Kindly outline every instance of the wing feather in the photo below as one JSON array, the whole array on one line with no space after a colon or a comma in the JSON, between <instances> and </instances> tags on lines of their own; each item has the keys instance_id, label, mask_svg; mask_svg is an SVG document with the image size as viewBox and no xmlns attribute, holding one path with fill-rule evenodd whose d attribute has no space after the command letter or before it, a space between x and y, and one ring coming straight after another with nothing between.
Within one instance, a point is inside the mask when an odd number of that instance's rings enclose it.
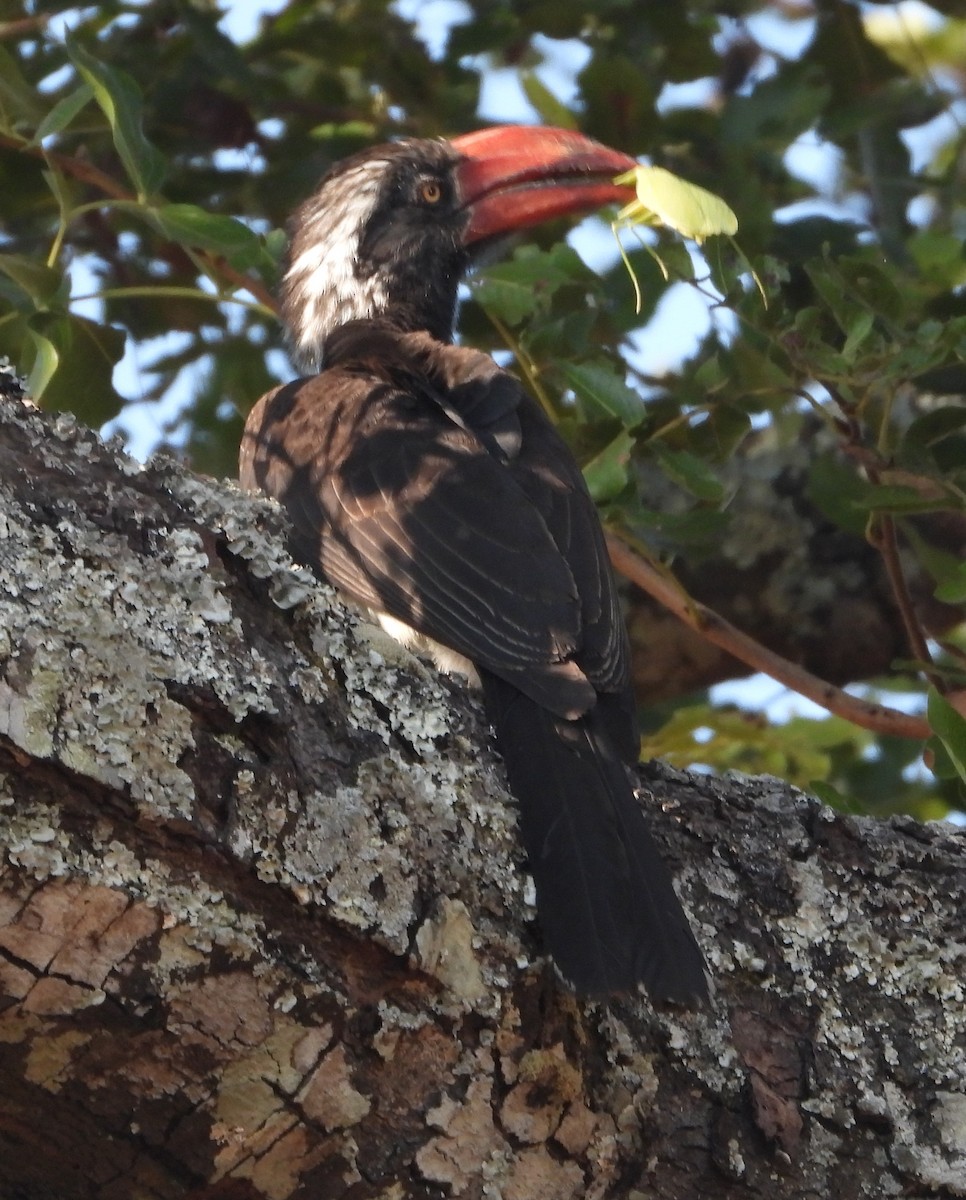
<instances>
[{"instance_id":1,"label":"wing feather","mask_svg":"<svg viewBox=\"0 0 966 1200\"><path fill-rule=\"evenodd\" d=\"M563 711L591 706L594 692L575 668L560 670L581 642L581 605L573 575L541 515L520 484L471 432L454 424L437 406L367 374L335 368L276 390L259 403L249 420L241 460L242 485L263 490L283 502L294 525L293 549L353 600L397 619L506 678ZM572 684L556 705L547 697L563 676Z\"/></svg>"}]
</instances>

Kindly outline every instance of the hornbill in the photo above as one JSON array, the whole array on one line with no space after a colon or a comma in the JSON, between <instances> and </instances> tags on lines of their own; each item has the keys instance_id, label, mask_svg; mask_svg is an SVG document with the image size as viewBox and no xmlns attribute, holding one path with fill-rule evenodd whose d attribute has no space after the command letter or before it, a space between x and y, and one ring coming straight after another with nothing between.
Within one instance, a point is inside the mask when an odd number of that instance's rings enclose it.
<instances>
[{"instance_id":1,"label":"hornbill","mask_svg":"<svg viewBox=\"0 0 966 1200\"><path fill-rule=\"evenodd\" d=\"M480 248L526 225L628 199L632 193L611 181L635 162L577 133L543 127L493 127L447 141L408 139L364 151L333 166L294 216L281 308L298 366L315 372L263 396L248 417L240 455L240 482L280 499L292 521L292 553L381 621L394 637L479 681L520 815L545 940L560 970L581 994L604 995L645 985L653 998L689 1003L707 996L703 961L643 816L624 764L639 759L627 636L597 514L577 464L552 424L516 379L481 352L453 344L458 285Z\"/></svg>"}]
</instances>

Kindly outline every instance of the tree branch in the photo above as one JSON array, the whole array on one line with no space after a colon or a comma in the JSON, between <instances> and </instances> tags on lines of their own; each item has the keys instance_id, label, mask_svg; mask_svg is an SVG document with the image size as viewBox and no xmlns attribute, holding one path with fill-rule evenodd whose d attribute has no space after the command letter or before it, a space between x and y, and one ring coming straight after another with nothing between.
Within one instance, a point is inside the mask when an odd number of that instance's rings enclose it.
<instances>
[{"instance_id":1,"label":"tree branch","mask_svg":"<svg viewBox=\"0 0 966 1200\"><path fill-rule=\"evenodd\" d=\"M711 609L690 597L680 586L638 554L614 531L607 533L607 543L611 559L616 569L708 641L720 647L754 670L763 672L819 705L861 727L882 733L924 740L930 736L930 729L925 721L882 705L870 704L819 678L777 654L737 628Z\"/></svg>"}]
</instances>

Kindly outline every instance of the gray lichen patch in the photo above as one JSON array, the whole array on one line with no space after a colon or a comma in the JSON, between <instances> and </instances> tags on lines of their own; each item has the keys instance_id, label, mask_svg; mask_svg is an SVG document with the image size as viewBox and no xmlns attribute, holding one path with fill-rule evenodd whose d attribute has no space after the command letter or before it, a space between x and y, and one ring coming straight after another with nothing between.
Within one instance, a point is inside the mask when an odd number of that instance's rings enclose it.
<instances>
[{"instance_id":1,"label":"gray lichen patch","mask_svg":"<svg viewBox=\"0 0 966 1200\"><path fill-rule=\"evenodd\" d=\"M80 520L60 519L55 531L43 530L8 496L4 503L6 536L0 549L0 614L8 649L2 667L2 728L19 747L37 758L51 758L111 788L127 787L132 796L163 815L188 814L194 793L189 778L178 766L179 757L193 745L190 716L167 698L166 680L193 680L212 673L216 657L205 644L209 622L223 623L225 615L214 588L181 530L172 533L172 545L153 558L135 560L124 538L90 528Z\"/></svg>"},{"instance_id":2,"label":"gray lichen patch","mask_svg":"<svg viewBox=\"0 0 966 1200\"><path fill-rule=\"evenodd\" d=\"M482 768L440 757L429 761L410 761L391 747L363 764L354 781L326 793L290 794L264 815L276 834L261 838L251 829L253 860L260 878L290 887L348 926L368 932L395 953L404 954L421 919L426 895L455 895L464 884L468 868L477 885L476 903L484 896L499 897L499 904L522 903L524 878L514 865L515 819L504 794L493 791L483 800L488 786ZM505 858L493 856L490 838L503 839ZM489 819L485 826L474 817L485 806Z\"/></svg>"},{"instance_id":3,"label":"gray lichen patch","mask_svg":"<svg viewBox=\"0 0 966 1200\"><path fill-rule=\"evenodd\" d=\"M45 470L58 476L40 510L15 475L0 487L0 730L28 755L57 762L112 789L122 789L155 816L189 815L196 792L181 760L196 746L193 713L171 696L180 688L210 691L236 722L253 713L275 713L275 696L289 686L288 669L282 674L255 645L233 609L227 577L212 557L203 530L177 509L171 521L147 493L160 481L122 455L109 454L94 435L67 417L51 422L8 403L0 418L35 439L30 446ZM255 525L250 502L232 488L206 484L171 466L166 477L192 496L206 496L206 513L223 517L214 528ZM283 538L264 539L263 558L282 579L287 571L305 591L312 582L286 559ZM78 501L74 477L88 470L109 472L109 482L90 505ZM303 657L298 664L306 687L313 668Z\"/></svg>"},{"instance_id":4,"label":"gray lichen patch","mask_svg":"<svg viewBox=\"0 0 966 1200\"><path fill-rule=\"evenodd\" d=\"M283 842L282 883L302 883L314 899L322 902L345 923L360 929L379 931L386 944L397 952L404 952L408 941L407 929L413 919L417 884L405 851L405 834L401 846L383 834L373 796L364 786L340 788L334 796L309 796L291 834Z\"/></svg>"},{"instance_id":5,"label":"gray lichen patch","mask_svg":"<svg viewBox=\"0 0 966 1200\"><path fill-rule=\"evenodd\" d=\"M966 1158L961 1140L965 1108L950 1098L966 1095L966 944L961 920L966 892L966 849L961 834L900 819L888 823L838 814L774 779L744 780L742 798L729 797L730 782L687 777L657 765L649 771L657 799L671 780L713 798L719 821L710 857L692 856L693 894L714 896L717 925L700 929L719 991L710 1012L660 1015L667 1037L693 1076L718 1097L749 1098L758 1130L798 1163L815 1195L839 1195L842 1155L864 1144L877 1143L876 1196L940 1188L966 1195ZM635 1043L639 1028L617 1008L605 1018L614 1069L632 1092L647 1094L648 1072ZM754 1148L739 1138L721 1166L728 1171L755 1163ZM899 1185L885 1164L894 1165L905 1184ZM754 894L755 920L749 920L749 894Z\"/></svg>"},{"instance_id":6,"label":"gray lichen patch","mask_svg":"<svg viewBox=\"0 0 966 1200\"><path fill-rule=\"evenodd\" d=\"M871 892L868 878L825 866L817 855L789 867L797 895L797 909L777 923L787 960L816 1013L816 1041L844 1063L865 1064L852 1069L871 1090L876 1080L873 1065L880 1055L897 1062L908 1061L908 1045L899 1044L916 1025L916 1014L933 1012L931 1036L919 1046L916 1068L966 1093L966 1059L963 970L966 965L966 944L961 921L962 896L931 896L927 913L921 888L914 885L905 859L913 845L920 855L928 852L919 843L906 846L898 839L888 841L875 868L890 881L881 895ZM824 809L820 815L825 822L874 829L873 822L846 818ZM856 1006L854 998L874 993L879 1000L873 1012ZM936 939L936 926L947 928L952 935Z\"/></svg>"},{"instance_id":7,"label":"gray lichen patch","mask_svg":"<svg viewBox=\"0 0 966 1200\"><path fill-rule=\"evenodd\" d=\"M277 504L244 494L232 484L198 479L167 458L141 467L109 449L69 417L53 421L9 406L0 413L52 480L42 511L15 474L0 487L0 728L22 752L65 768L136 801L141 815L155 822L225 812L224 845L262 881L280 885L350 928L370 933L397 954L406 954L432 896L458 894L469 866L474 900L485 907L481 938L495 937L507 903L523 906L515 821L491 756L479 752L486 729L454 700L452 685L407 653L374 643L372 629L287 555L287 527ZM11 834L11 844L42 873L55 850ZM104 477L104 485L82 502L77 480ZM264 620L265 589L278 615L273 624ZM136 887L134 864L119 886ZM265 737L273 749L269 764L261 752Z\"/></svg>"},{"instance_id":8,"label":"gray lichen patch","mask_svg":"<svg viewBox=\"0 0 966 1200\"><path fill-rule=\"evenodd\" d=\"M321 699L327 691L333 671L339 675L345 691L349 720L359 729L377 733L387 740L395 733L404 738L419 754L432 754L438 741L453 732L454 722L446 692L432 673L405 651L387 656L385 644L371 645L374 629L343 605L332 588L318 581L306 567L294 564L286 551L286 525L276 502L246 495L233 485L197 480L169 463L164 463L166 487L196 519L225 536L229 551L245 561L254 576L268 581L272 601L283 609L292 610L312 649L314 662L306 663L291 677L307 700Z\"/></svg>"}]
</instances>

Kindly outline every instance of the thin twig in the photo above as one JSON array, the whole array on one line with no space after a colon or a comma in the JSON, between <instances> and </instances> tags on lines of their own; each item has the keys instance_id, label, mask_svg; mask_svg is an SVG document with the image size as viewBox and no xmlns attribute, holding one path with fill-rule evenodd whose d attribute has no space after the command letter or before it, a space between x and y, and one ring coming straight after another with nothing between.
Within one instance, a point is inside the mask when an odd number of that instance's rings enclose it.
<instances>
[{"instance_id":1,"label":"thin twig","mask_svg":"<svg viewBox=\"0 0 966 1200\"><path fill-rule=\"evenodd\" d=\"M928 668L934 663L926 638L920 625L901 564L894 519L888 513L874 514L869 523L866 536L868 541L880 554L904 628L912 659L924 664L922 672L929 683L941 693L946 690L944 681L933 671Z\"/></svg>"},{"instance_id":2,"label":"thin twig","mask_svg":"<svg viewBox=\"0 0 966 1200\"><path fill-rule=\"evenodd\" d=\"M615 568L708 641L720 647L754 670L762 672L826 709L856 725L874 732L922 740L931 736L926 721L885 706L866 702L819 678L767 648L734 626L719 614L690 597L680 586L628 546L618 534L608 530L606 537L609 553Z\"/></svg>"},{"instance_id":3,"label":"thin twig","mask_svg":"<svg viewBox=\"0 0 966 1200\"><path fill-rule=\"evenodd\" d=\"M930 668L933 663L926 636L918 619L901 562L894 517L888 513L872 513L866 528L866 540L879 552L905 632L911 657L923 664L922 675L940 693L946 692L945 682ZM884 418L877 449L873 450L858 441L858 430L854 429L844 441L844 450L863 462L866 475L873 485L880 486L883 482L883 454L889 451ZM891 398L887 408L891 408Z\"/></svg>"},{"instance_id":4,"label":"thin twig","mask_svg":"<svg viewBox=\"0 0 966 1200\"><path fill-rule=\"evenodd\" d=\"M49 13L35 16L22 18L15 20L0 22L0 40L17 39L27 36L45 28L51 18Z\"/></svg>"},{"instance_id":5,"label":"thin twig","mask_svg":"<svg viewBox=\"0 0 966 1200\"><path fill-rule=\"evenodd\" d=\"M111 177L83 159L58 153L5 134L0 134L0 147L5 147L49 163L65 173L97 188L104 193L116 199L135 200L134 195L120 185Z\"/></svg>"}]
</instances>

